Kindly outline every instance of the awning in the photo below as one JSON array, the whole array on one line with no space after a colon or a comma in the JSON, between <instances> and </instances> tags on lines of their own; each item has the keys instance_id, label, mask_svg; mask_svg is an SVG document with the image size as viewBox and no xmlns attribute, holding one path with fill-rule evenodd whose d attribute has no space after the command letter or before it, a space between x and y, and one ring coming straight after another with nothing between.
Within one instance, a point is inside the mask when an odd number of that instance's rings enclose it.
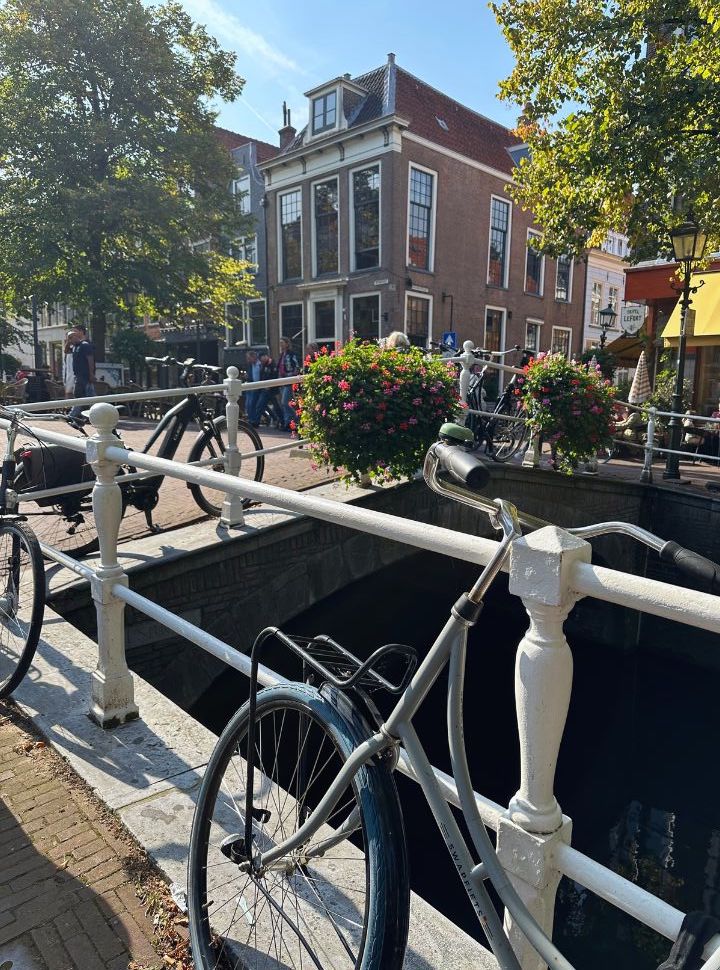
<instances>
[{"instance_id":1,"label":"awning","mask_svg":"<svg viewBox=\"0 0 720 970\"><path fill-rule=\"evenodd\" d=\"M646 340L646 332L644 326L637 334L630 336L625 335L617 338L611 342L607 344L605 349L613 354L618 360L620 364L627 364L634 366L638 360L645 346Z\"/></svg>"},{"instance_id":2,"label":"awning","mask_svg":"<svg viewBox=\"0 0 720 970\"><path fill-rule=\"evenodd\" d=\"M701 281L705 283L696 293L691 295L692 302L689 311L689 319L686 323L686 342L688 346L704 346L720 344L720 272L693 275L691 282L694 287ZM661 335L666 346L677 346L680 332L680 299L679 299Z\"/></svg>"}]
</instances>

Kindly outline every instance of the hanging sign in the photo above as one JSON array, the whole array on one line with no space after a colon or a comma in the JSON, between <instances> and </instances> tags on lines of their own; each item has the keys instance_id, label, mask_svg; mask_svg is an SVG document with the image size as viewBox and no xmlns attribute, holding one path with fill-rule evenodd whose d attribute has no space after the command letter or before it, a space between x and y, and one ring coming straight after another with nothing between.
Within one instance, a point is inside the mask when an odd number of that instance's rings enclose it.
<instances>
[{"instance_id":1,"label":"hanging sign","mask_svg":"<svg viewBox=\"0 0 720 970\"><path fill-rule=\"evenodd\" d=\"M627 305L621 309L620 326L622 331L630 335L634 335L639 331L643 324L645 319L646 307L642 305Z\"/></svg>"}]
</instances>

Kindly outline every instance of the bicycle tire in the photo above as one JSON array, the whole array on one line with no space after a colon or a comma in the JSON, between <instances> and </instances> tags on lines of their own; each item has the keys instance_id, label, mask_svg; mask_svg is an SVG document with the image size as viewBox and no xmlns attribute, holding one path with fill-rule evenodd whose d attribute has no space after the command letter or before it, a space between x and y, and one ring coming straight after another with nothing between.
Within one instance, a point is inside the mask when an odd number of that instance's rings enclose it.
<instances>
[{"instance_id":1,"label":"bicycle tire","mask_svg":"<svg viewBox=\"0 0 720 970\"><path fill-rule=\"evenodd\" d=\"M24 522L3 520L0 524L0 622L0 698L8 697L18 686L29 669L37 647L43 620L45 601L45 579L43 558L37 538ZM9 539L10 549L6 548Z\"/></svg>"},{"instance_id":2,"label":"bicycle tire","mask_svg":"<svg viewBox=\"0 0 720 970\"><path fill-rule=\"evenodd\" d=\"M507 462L516 454L521 447L527 434L527 425L525 420L506 420L505 416L511 416L508 407L502 407L489 422L489 434L491 441L490 455L494 461L501 463Z\"/></svg>"},{"instance_id":3,"label":"bicycle tire","mask_svg":"<svg viewBox=\"0 0 720 970\"><path fill-rule=\"evenodd\" d=\"M213 432L203 431L192 447L188 460L190 462L214 458L218 459L217 464L204 466L209 469L221 472L225 470L223 456L227 448L227 419L222 416L212 420ZM220 517L225 494L222 490L190 483L189 487L194 501L208 516ZM238 445L241 455L263 449L262 439L252 426L243 421L238 422ZM241 460L240 477L259 481L263 479L265 461L263 455ZM243 499L243 507L247 508L251 503L251 499Z\"/></svg>"},{"instance_id":4,"label":"bicycle tire","mask_svg":"<svg viewBox=\"0 0 720 970\"><path fill-rule=\"evenodd\" d=\"M407 939L410 900L405 839L397 791L390 771L383 764L369 763L360 770L316 839L321 839L348 818L353 806L359 807L360 827L346 840L309 862L297 854L287 867L256 876L245 873L220 851L219 843L244 831L243 745L249 722L249 706L247 702L227 725L214 750L203 779L192 826L188 879L189 926L192 950L198 970L216 970L224 953L235 966L236 953L244 970L268 970L282 966L320 967L324 970L401 970ZM306 818L346 758L372 732L344 695L324 687L323 691L301 684L287 684L258 692L255 749L264 771L255 771L255 808L270 807L272 817L254 822L256 836L267 847L278 833L286 838L300 815Z\"/></svg>"}]
</instances>

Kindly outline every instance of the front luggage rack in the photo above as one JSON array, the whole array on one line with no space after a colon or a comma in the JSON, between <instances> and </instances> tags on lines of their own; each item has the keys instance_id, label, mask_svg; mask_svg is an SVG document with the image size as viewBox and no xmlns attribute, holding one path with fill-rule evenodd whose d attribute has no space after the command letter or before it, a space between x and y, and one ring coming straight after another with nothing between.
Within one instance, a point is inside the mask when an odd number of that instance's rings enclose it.
<instances>
[{"instance_id":1,"label":"front luggage rack","mask_svg":"<svg viewBox=\"0 0 720 970\"><path fill-rule=\"evenodd\" d=\"M275 638L303 661L305 671L312 670L326 682L341 690L360 688L367 692L382 690L393 695L400 695L408 685L418 665L417 651L410 646L394 643L384 645L375 650L367 660L363 661L325 634L313 637L289 636L277 628L269 626L259 634L252 649L252 656L255 661L260 650L266 641Z\"/></svg>"}]
</instances>

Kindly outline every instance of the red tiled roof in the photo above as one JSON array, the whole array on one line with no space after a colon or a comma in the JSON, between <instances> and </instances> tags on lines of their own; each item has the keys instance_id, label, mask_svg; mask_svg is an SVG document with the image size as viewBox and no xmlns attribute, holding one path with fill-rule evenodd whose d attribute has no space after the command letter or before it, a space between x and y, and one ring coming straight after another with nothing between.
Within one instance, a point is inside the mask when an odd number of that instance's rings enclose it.
<instances>
[{"instance_id":1,"label":"red tiled roof","mask_svg":"<svg viewBox=\"0 0 720 970\"><path fill-rule=\"evenodd\" d=\"M229 151L251 142L256 145L257 159L259 163L275 156L279 151L279 147L242 134L237 133L219 126L215 126L216 134L219 140Z\"/></svg>"},{"instance_id":2,"label":"red tiled roof","mask_svg":"<svg viewBox=\"0 0 720 970\"><path fill-rule=\"evenodd\" d=\"M410 122L409 131L473 160L511 175L513 162L506 149L518 143L518 138L507 128L482 116L440 92L398 67L396 81L395 113ZM447 126L447 131L439 124L437 119L444 121Z\"/></svg>"}]
</instances>

